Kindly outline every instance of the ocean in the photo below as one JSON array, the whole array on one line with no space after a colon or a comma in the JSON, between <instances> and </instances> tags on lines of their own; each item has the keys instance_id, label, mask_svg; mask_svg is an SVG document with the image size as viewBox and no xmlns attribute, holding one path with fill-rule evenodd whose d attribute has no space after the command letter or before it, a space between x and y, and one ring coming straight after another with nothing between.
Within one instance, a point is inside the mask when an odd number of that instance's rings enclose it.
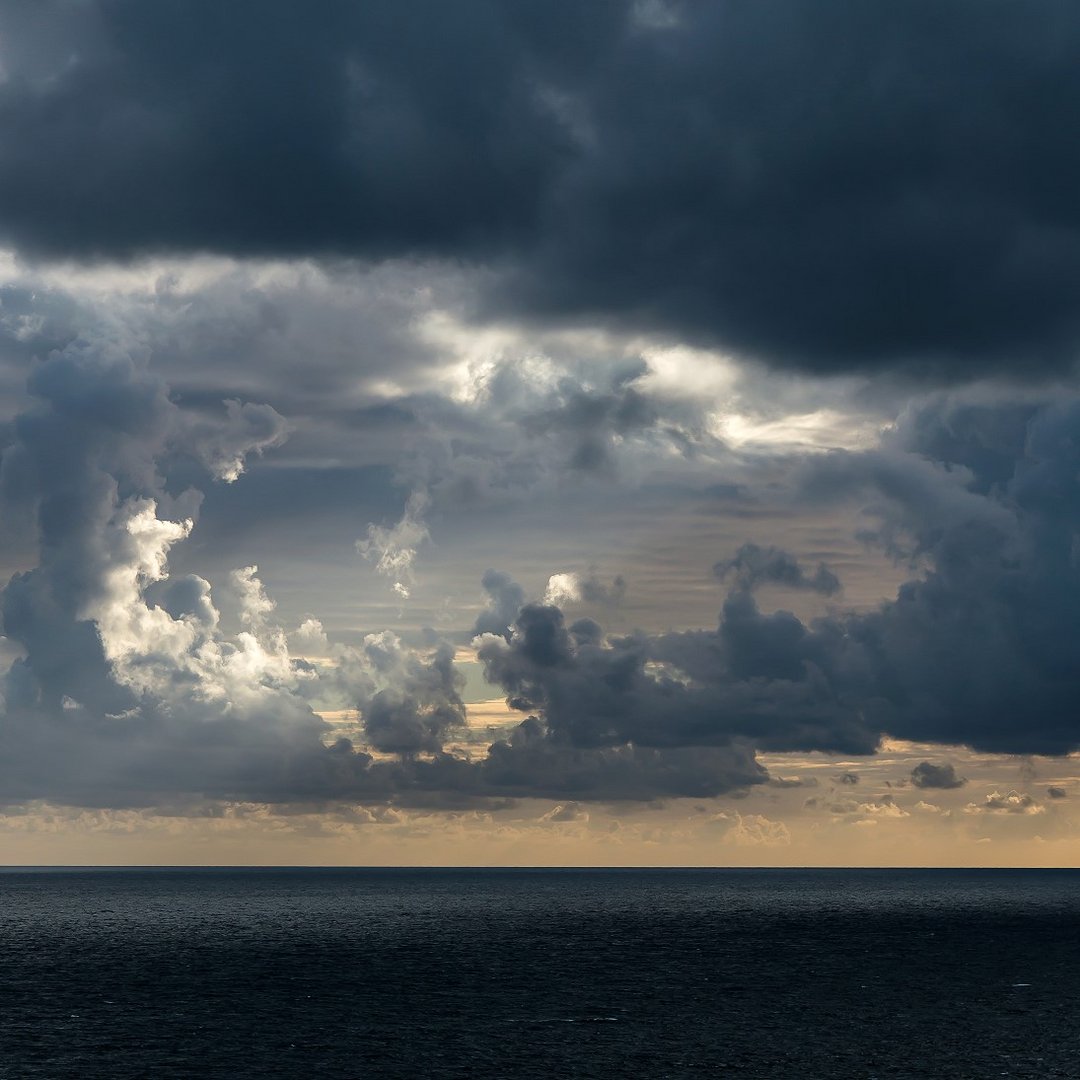
<instances>
[{"instance_id":1,"label":"ocean","mask_svg":"<svg viewBox=\"0 0 1080 1080\"><path fill-rule=\"evenodd\" d=\"M1080 871L924 870L646 870L246 869L0 869L0 1078L133 1078L627 1078L702 1077L853 1078L1080 1077Z\"/></svg>"}]
</instances>

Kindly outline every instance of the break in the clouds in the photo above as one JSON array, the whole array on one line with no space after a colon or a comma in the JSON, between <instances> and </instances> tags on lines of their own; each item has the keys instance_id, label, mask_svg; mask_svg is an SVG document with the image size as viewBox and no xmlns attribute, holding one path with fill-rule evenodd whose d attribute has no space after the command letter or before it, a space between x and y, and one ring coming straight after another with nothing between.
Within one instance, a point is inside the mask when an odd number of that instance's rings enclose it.
<instances>
[{"instance_id":1,"label":"break in the clouds","mask_svg":"<svg viewBox=\"0 0 1080 1080\"><path fill-rule=\"evenodd\" d=\"M1028 374L1069 368L1077 336L1074 296L1080 275L1076 130L1080 88L1073 58L1080 41L1080 17L1069 3L910 2L890 9L844 2L687 3L610 0L587 4L330 2L311 8L291 2L57 2L3 5L0 104L0 232L28 255L101 259L165 252L297 257L427 257L463 261L491 272L478 310L635 327L724 347L801 370L834 371L899 366L949 377L989 370Z\"/></svg>"},{"instance_id":2,"label":"break in the clouds","mask_svg":"<svg viewBox=\"0 0 1080 1080\"><path fill-rule=\"evenodd\" d=\"M780 850L799 842L798 815L879 830L963 824L982 841L1030 826L1065 832L1074 778L1067 771L1014 776L1013 756L1067 760L1079 748L1080 398L1074 376L1080 260L1076 141L1078 17L1068 5L760 3L162 4L58 2L0 5L0 231L6 280L0 292L0 545L4 657L0 804L163 809L182 816L241 805L399 821L397 814L525 815L548 838L600 829L600 807L694 799L704 832L738 848ZM786 817L708 808L711 799L777 800ZM918 747L889 766L893 746Z\"/></svg>"}]
</instances>

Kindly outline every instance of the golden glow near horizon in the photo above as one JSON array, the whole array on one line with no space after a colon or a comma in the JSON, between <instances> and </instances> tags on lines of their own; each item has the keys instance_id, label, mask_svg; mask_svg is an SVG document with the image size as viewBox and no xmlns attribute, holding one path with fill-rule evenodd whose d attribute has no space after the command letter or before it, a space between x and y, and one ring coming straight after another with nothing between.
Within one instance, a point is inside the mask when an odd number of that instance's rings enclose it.
<instances>
[{"instance_id":1,"label":"golden glow near horizon","mask_svg":"<svg viewBox=\"0 0 1080 1080\"><path fill-rule=\"evenodd\" d=\"M1080 796L1080 758L1015 758L888 740L874 757L845 759L819 754L762 755L773 779L736 797L672 800L642 805L530 799L509 805L443 810L410 807L207 805L204 809L92 810L36 804L0 816L0 864L320 865L909 866L1080 866L1080 816L1072 811ZM470 737L457 748L475 754L488 735L500 734L521 717L496 700L469 704ZM911 772L923 761L952 763L957 787L918 787Z\"/></svg>"}]
</instances>

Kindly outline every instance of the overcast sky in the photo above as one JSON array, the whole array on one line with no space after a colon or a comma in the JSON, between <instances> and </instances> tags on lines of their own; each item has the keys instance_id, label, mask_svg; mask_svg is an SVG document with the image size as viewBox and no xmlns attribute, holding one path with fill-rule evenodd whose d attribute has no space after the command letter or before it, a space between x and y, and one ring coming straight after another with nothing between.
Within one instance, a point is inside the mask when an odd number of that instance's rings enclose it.
<instances>
[{"instance_id":1,"label":"overcast sky","mask_svg":"<svg viewBox=\"0 0 1080 1080\"><path fill-rule=\"evenodd\" d=\"M0 863L1076 864L1080 852L1080 461L1080 13L1072 3L982 0L671 2L168 0L0 0L0 662Z\"/></svg>"}]
</instances>

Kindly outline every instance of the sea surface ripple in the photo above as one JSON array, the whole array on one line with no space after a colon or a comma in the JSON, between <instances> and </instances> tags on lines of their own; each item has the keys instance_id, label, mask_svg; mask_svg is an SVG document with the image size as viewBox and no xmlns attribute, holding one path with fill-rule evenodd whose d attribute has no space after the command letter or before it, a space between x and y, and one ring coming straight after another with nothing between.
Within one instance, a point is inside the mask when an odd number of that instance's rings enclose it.
<instances>
[{"instance_id":1,"label":"sea surface ripple","mask_svg":"<svg viewBox=\"0 0 1080 1080\"><path fill-rule=\"evenodd\" d=\"M0 1078L246 1078L641 1077L916 1078L1080 1077L1080 871L183 869L97 870L0 870Z\"/></svg>"}]
</instances>

